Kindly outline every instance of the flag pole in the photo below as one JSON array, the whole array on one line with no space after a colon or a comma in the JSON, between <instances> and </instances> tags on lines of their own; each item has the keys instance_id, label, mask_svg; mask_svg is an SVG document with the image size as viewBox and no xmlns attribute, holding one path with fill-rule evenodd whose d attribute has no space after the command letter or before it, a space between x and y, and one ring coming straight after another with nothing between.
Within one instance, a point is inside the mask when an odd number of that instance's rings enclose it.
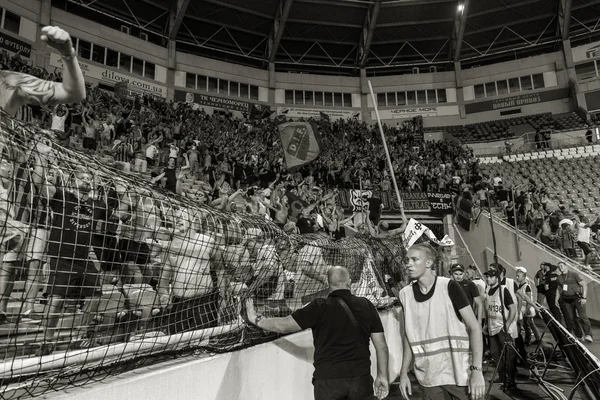
<instances>
[{"instance_id":1,"label":"flag pole","mask_svg":"<svg viewBox=\"0 0 600 400\"><path fill-rule=\"evenodd\" d=\"M368 84L372 99L378 125L386 156L390 173L399 205L400 207L402 218L405 225L407 221L404 209L403 203L397 183L389 152L387 145L380 118L376 100L370 80L369 79Z\"/></svg>"}]
</instances>

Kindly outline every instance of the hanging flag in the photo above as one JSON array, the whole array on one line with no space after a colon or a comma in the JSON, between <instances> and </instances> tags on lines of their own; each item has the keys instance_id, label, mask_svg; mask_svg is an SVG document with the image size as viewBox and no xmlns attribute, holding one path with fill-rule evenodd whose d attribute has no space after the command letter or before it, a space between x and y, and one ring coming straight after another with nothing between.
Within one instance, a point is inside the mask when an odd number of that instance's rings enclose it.
<instances>
[{"instance_id":1,"label":"hanging flag","mask_svg":"<svg viewBox=\"0 0 600 400\"><path fill-rule=\"evenodd\" d=\"M321 111L319 111L321 120L330 122L330 118L329 115Z\"/></svg>"},{"instance_id":2,"label":"hanging flag","mask_svg":"<svg viewBox=\"0 0 600 400\"><path fill-rule=\"evenodd\" d=\"M313 161L319 156L322 146L320 136L316 125L312 122L299 121L284 123L279 125L279 130L287 168L291 172Z\"/></svg>"},{"instance_id":3,"label":"hanging flag","mask_svg":"<svg viewBox=\"0 0 600 400\"><path fill-rule=\"evenodd\" d=\"M274 111L271 110L269 106L262 105L258 104L252 104L250 108L250 113L249 115L250 119L262 119L270 117L271 115Z\"/></svg>"},{"instance_id":4,"label":"hanging flag","mask_svg":"<svg viewBox=\"0 0 600 400\"><path fill-rule=\"evenodd\" d=\"M116 95L121 99L126 99L128 96L128 83L125 81L119 81L119 82L115 84L114 89Z\"/></svg>"},{"instance_id":5,"label":"hanging flag","mask_svg":"<svg viewBox=\"0 0 600 400\"><path fill-rule=\"evenodd\" d=\"M471 201L466 199L461 196L455 196L453 199L453 204L455 216L455 220L462 229L469 231L471 223L473 209L473 205Z\"/></svg>"}]
</instances>

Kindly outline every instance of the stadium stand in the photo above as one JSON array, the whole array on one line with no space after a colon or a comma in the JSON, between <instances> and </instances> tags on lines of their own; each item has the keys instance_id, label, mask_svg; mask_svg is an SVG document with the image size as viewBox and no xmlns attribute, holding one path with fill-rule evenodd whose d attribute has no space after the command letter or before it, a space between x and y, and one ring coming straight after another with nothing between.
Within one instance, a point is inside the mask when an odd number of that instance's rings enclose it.
<instances>
[{"instance_id":1,"label":"stadium stand","mask_svg":"<svg viewBox=\"0 0 600 400\"><path fill-rule=\"evenodd\" d=\"M586 123L577 113L573 112L565 115L553 115L550 113L545 113L485 122L455 126L431 127L426 129L430 131L437 130L442 130L451 134L456 138L465 143L498 140L505 140L515 136L514 127L526 127L530 132L534 132L538 130L551 129L556 131L577 129L587 127Z\"/></svg>"}]
</instances>

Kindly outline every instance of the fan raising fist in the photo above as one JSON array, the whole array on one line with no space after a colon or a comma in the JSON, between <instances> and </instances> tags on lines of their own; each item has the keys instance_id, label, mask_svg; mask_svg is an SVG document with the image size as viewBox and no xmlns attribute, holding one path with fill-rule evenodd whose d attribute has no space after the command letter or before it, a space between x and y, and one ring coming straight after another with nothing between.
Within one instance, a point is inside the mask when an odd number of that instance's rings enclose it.
<instances>
[{"instance_id":1,"label":"fan raising fist","mask_svg":"<svg viewBox=\"0 0 600 400\"><path fill-rule=\"evenodd\" d=\"M75 50L69 33L59 27L55 26L46 26L41 29L41 40L47 43L51 47L55 49L63 56L71 56L75 55Z\"/></svg>"}]
</instances>

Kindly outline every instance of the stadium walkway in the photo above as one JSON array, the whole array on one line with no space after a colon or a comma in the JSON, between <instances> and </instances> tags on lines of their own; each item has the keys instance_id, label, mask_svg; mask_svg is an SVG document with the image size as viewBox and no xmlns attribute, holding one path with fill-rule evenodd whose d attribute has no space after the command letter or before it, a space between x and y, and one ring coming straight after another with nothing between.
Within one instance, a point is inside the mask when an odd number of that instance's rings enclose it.
<instances>
[{"instance_id":1,"label":"stadium walkway","mask_svg":"<svg viewBox=\"0 0 600 400\"><path fill-rule=\"evenodd\" d=\"M518 367L519 373L517 377L517 385L520 389L520 393L515 393L510 395L502 392L500 384L494 384L488 400L531 400L536 399L549 400L553 399L539 387L536 381L528 379L528 370L522 367ZM545 377L546 381L555 385L564 390L563 395L569 398L573 387L575 383L575 374L571 371L568 363L565 359L561 359L556 363L563 367L553 368L549 369ZM595 356L600 357L600 327L594 326L593 331L595 342L591 344L587 343L586 346ZM495 370L495 365L489 362L485 362L483 367L486 380L486 385L488 385ZM392 384L390 394L385 400L402 400L402 396L397 389L397 385ZM411 376L413 396L409 399L420 400L421 396L419 390L419 386ZM555 343L548 331L543 338L544 342ZM573 396L573 400L583 400L578 392ZM530 352L536 351L536 346L530 346L526 349ZM543 328L540 324L540 333L543 332ZM569 368L568 372L564 367ZM539 372L543 372L542 368Z\"/></svg>"}]
</instances>

